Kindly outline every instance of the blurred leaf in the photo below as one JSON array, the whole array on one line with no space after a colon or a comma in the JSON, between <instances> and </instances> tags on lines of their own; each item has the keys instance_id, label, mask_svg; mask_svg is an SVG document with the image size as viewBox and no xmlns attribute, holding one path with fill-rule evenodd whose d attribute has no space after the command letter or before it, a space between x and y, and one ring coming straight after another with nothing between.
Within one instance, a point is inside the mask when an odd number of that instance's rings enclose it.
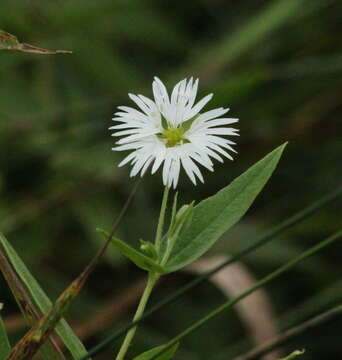
<instances>
[{"instance_id":1,"label":"blurred leaf","mask_svg":"<svg viewBox=\"0 0 342 360\"><path fill-rule=\"evenodd\" d=\"M151 271L160 273L163 272L163 268L159 265L151 258L141 253L124 242L114 237L112 237L111 241L114 247L120 251L124 255L139 267L147 271ZM110 235L107 232L101 229L97 229L104 237L106 241Z\"/></svg>"},{"instance_id":2,"label":"blurred leaf","mask_svg":"<svg viewBox=\"0 0 342 360\"><path fill-rule=\"evenodd\" d=\"M49 50L41 48L28 44L19 42L19 41L16 36L13 35L0 29L0 50L6 50L26 52L31 53L47 55L58 54L68 54L72 53L71 51L61 50Z\"/></svg>"},{"instance_id":3,"label":"blurred leaf","mask_svg":"<svg viewBox=\"0 0 342 360\"><path fill-rule=\"evenodd\" d=\"M158 360L171 360L177 350L179 343L176 343L166 351L159 356L155 358L153 357L157 354L166 346L164 345L158 346L143 353L134 358L133 360L149 360L153 358L153 359Z\"/></svg>"},{"instance_id":4,"label":"blurred leaf","mask_svg":"<svg viewBox=\"0 0 342 360\"><path fill-rule=\"evenodd\" d=\"M198 51L197 58L191 66L207 78L216 74L225 66L235 60L240 56L254 47L264 38L288 21L292 20L294 16L304 4L305 0L292 1L282 0L267 2L265 8L255 15L246 23L241 25L235 33L231 34L231 31L219 41L206 49L202 49Z\"/></svg>"},{"instance_id":5,"label":"blurred leaf","mask_svg":"<svg viewBox=\"0 0 342 360\"><path fill-rule=\"evenodd\" d=\"M342 53L331 53L331 54L323 56L306 57L289 61L282 65L282 64L277 65L271 70L273 78L281 79L288 78L292 78L308 76L318 77L319 76L340 73L342 69Z\"/></svg>"},{"instance_id":6,"label":"blurred leaf","mask_svg":"<svg viewBox=\"0 0 342 360\"><path fill-rule=\"evenodd\" d=\"M3 323L2 318L0 313L0 359L5 359L8 355L9 354L11 349L9 341L7 335L6 330ZM1 312L3 304L0 303L0 312Z\"/></svg>"},{"instance_id":7,"label":"blurred leaf","mask_svg":"<svg viewBox=\"0 0 342 360\"><path fill-rule=\"evenodd\" d=\"M39 309L43 314L47 313L51 308L52 304L37 282L31 274L25 265L21 260L5 237L0 232L0 242L5 252L23 283L24 283L31 297ZM87 352L85 348L64 319L62 319L57 325L55 330L71 353L74 359L78 359L86 354Z\"/></svg>"},{"instance_id":8,"label":"blurred leaf","mask_svg":"<svg viewBox=\"0 0 342 360\"><path fill-rule=\"evenodd\" d=\"M167 273L172 272L194 261L207 251L220 237L225 232L239 220L246 212L266 183L272 174L277 164L286 145L285 143L274 150L236 179L226 187L213 196L200 202L193 210L193 220L189 227L184 231L180 233L169 261L165 266Z\"/></svg>"},{"instance_id":9,"label":"blurred leaf","mask_svg":"<svg viewBox=\"0 0 342 360\"><path fill-rule=\"evenodd\" d=\"M281 360L292 360L296 357L300 355L304 354L305 350L297 350L295 351L294 351L289 355L284 358L280 359Z\"/></svg>"},{"instance_id":10,"label":"blurred leaf","mask_svg":"<svg viewBox=\"0 0 342 360\"><path fill-rule=\"evenodd\" d=\"M181 33L179 28L175 22L170 18L161 13L143 7L139 8L134 7L130 9L126 9L127 13L119 15L116 20L116 31L123 35L123 41L126 39L130 39L136 43L141 43L144 47L148 46L153 47L159 50L170 51L184 51L189 44L189 40Z\"/></svg>"},{"instance_id":11,"label":"blurred leaf","mask_svg":"<svg viewBox=\"0 0 342 360\"><path fill-rule=\"evenodd\" d=\"M223 78L218 80L214 85L213 91L215 95L211 103L216 106L221 106L222 100L232 102L239 102L242 98L250 93L255 90L261 87L265 82L269 81L270 75L269 70L258 67L259 68L253 68L239 72L235 72L230 75L228 79Z\"/></svg>"},{"instance_id":12,"label":"blurred leaf","mask_svg":"<svg viewBox=\"0 0 342 360\"><path fill-rule=\"evenodd\" d=\"M318 292L310 295L304 302L296 306L293 310L287 311L280 317L279 321L281 329L285 331L287 329L311 317L327 308L332 307L334 304L342 302L342 281L340 278L339 280L326 287L322 289L318 290Z\"/></svg>"}]
</instances>

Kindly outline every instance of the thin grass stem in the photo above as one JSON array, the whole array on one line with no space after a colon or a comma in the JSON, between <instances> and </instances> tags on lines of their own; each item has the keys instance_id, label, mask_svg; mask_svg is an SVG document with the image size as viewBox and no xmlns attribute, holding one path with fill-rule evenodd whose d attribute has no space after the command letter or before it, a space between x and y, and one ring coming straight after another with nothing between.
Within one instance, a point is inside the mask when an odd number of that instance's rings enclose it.
<instances>
[{"instance_id":1,"label":"thin grass stem","mask_svg":"<svg viewBox=\"0 0 342 360\"><path fill-rule=\"evenodd\" d=\"M236 297L223 303L201 319L195 322L167 343L163 349L149 360L154 360L171 347L189 334L203 326L207 322L215 317L225 310L230 308L237 303L255 291L289 270L302 261L313 255L342 237L342 229L334 234L305 251L296 257L266 276Z\"/></svg>"}]
</instances>

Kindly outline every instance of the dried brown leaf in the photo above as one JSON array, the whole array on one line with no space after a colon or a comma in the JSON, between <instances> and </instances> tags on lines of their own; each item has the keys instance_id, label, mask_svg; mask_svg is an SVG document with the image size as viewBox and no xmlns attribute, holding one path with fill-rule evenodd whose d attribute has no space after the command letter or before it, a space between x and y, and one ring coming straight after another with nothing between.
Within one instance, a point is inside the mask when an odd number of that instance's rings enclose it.
<instances>
[{"instance_id":1,"label":"dried brown leaf","mask_svg":"<svg viewBox=\"0 0 342 360\"><path fill-rule=\"evenodd\" d=\"M18 51L32 53L45 55L64 54L69 54L73 51L61 50L50 50L42 48L25 43L21 43L16 36L0 29L0 50Z\"/></svg>"}]
</instances>

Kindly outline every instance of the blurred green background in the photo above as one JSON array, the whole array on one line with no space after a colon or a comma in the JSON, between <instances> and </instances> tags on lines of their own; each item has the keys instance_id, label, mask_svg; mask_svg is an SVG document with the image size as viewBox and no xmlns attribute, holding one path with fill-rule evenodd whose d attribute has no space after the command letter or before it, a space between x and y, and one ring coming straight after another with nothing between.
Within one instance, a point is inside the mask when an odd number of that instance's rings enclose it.
<instances>
[{"instance_id":1,"label":"blurred green background","mask_svg":"<svg viewBox=\"0 0 342 360\"><path fill-rule=\"evenodd\" d=\"M212 92L216 95L207 107L228 106L232 117L238 117L241 136L238 140L238 154L234 162L216 163L215 173L205 173L205 184L194 187L185 176L181 177L179 188L181 201L200 200L217 191L277 145L289 139L289 145L274 176L243 220L217 244L210 254L234 254L252 241L261 233L341 184L342 51L342 2L337 0L247 0L239 1L207 0L182 2L105 0L43 1L1 0L0 28L16 35L23 41L50 49L73 50L73 55L46 56L2 51L0 55L0 229L8 238L53 300L78 274L103 242L94 230L98 226L109 230L136 180L128 177L129 169L116 166L124 154L111 152L114 142L108 130L112 115L118 105L131 105L127 92L151 95L152 76L158 75L170 88L183 77L200 77L200 96ZM83 339L89 348L104 338L108 332L128 322L132 314L137 283L144 275L111 248L66 317L80 332L90 329ZM337 243L316 257L307 261L266 288L275 313L274 325L282 330L342 300L341 244ZM311 245L341 227L341 201L337 201L263 248L243 260L255 278L260 278ZM133 354L165 341L225 299L223 292L208 282L150 318L141 328L131 350ZM235 311L223 315L184 340L177 359L229 359L252 346L251 335ZM145 176L134 202L116 234L135 246L140 238L153 239L162 191L161 175ZM311 331L291 342L285 349L307 348L303 359L341 359L341 318L330 324ZM14 301L4 280L0 277L0 300L6 304L3 313L13 342L25 331ZM170 275L156 291L150 303L154 303L192 278L188 273ZM102 314L105 318L91 329L88 320ZM112 358L113 348L95 357L99 359ZM115 306L121 314L115 314Z\"/></svg>"}]
</instances>

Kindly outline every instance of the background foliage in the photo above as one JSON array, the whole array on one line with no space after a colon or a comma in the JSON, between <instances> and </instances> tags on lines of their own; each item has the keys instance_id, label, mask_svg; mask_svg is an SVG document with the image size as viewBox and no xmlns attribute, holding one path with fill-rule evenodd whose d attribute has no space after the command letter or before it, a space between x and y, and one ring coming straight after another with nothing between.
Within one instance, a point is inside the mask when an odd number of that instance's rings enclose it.
<instances>
[{"instance_id":1,"label":"background foliage","mask_svg":"<svg viewBox=\"0 0 342 360\"><path fill-rule=\"evenodd\" d=\"M123 155L110 152L113 142L107 129L116 106L130 103L126 93L143 93L150 97L152 76L158 75L171 87L175 81L188 76L200 77L200 96L212 91L215 95L209 106L229 106L233 117L240 117L241 138L237 139L239 153L235 161L216 165L215 174L205 173L206 183L195 188L183 177L180 186L181 200L201 199L217 191L276 145L289 140L289 145L276 173L244 220L221 240L211 253L234 254L265 229L293 213L340 184L342 168L341 115L342 108L341 87L342 72L341 27L342 3L336 0L211 1L207 0L185 2L86 0L43 2L39 1L1 0L0 27L18 36L20 40L47 48L72 50L74 55L44 56L6 52L0 53L0 132L1 144L0 167L0 228L53 299L77 275L103 241L94 228L109 229L136 180L128 180L128 169L115 167ZM302 264L267 289L276 313L275 321L280 329L342 300L340 243L318 256ZM108 308L108 304L117 304L128 286L132 286L131 295L135 292L135 281L144 275L111 250L69 312L68 319L81 330L87 327L86 320ZM272 270L304 249L337 229L341 223L341 201L335 203L244 260L257 279ZM164 341L225 298L211 283L200 287L167 309L155 315L142 327L132 352L137 352ZM244 350L250 336L234 312L213 321L184 342L178 358L205 359L214 351L215 359L226 359ZM133 244L137 243L136 233L147 241L154 232L161 194L161 178L157 175L145 177L135 200L117 235ZM342 354L339 342L341 325L341 320L297 339L289 348L307 347L304 359L340 359ZM4 281L1 277L1 301L6 304L3 313L13 343L24 330L17 314L18 310ZM128 311L119 316L113 316L104 329L97 328L85 338L88 347L104 337L108 330L118 327L131 317ZM155 293L154 302L191 278L188 273L169 276ZM108 358L110 351L97 358Z\"/></svg>"}]
</instances>

